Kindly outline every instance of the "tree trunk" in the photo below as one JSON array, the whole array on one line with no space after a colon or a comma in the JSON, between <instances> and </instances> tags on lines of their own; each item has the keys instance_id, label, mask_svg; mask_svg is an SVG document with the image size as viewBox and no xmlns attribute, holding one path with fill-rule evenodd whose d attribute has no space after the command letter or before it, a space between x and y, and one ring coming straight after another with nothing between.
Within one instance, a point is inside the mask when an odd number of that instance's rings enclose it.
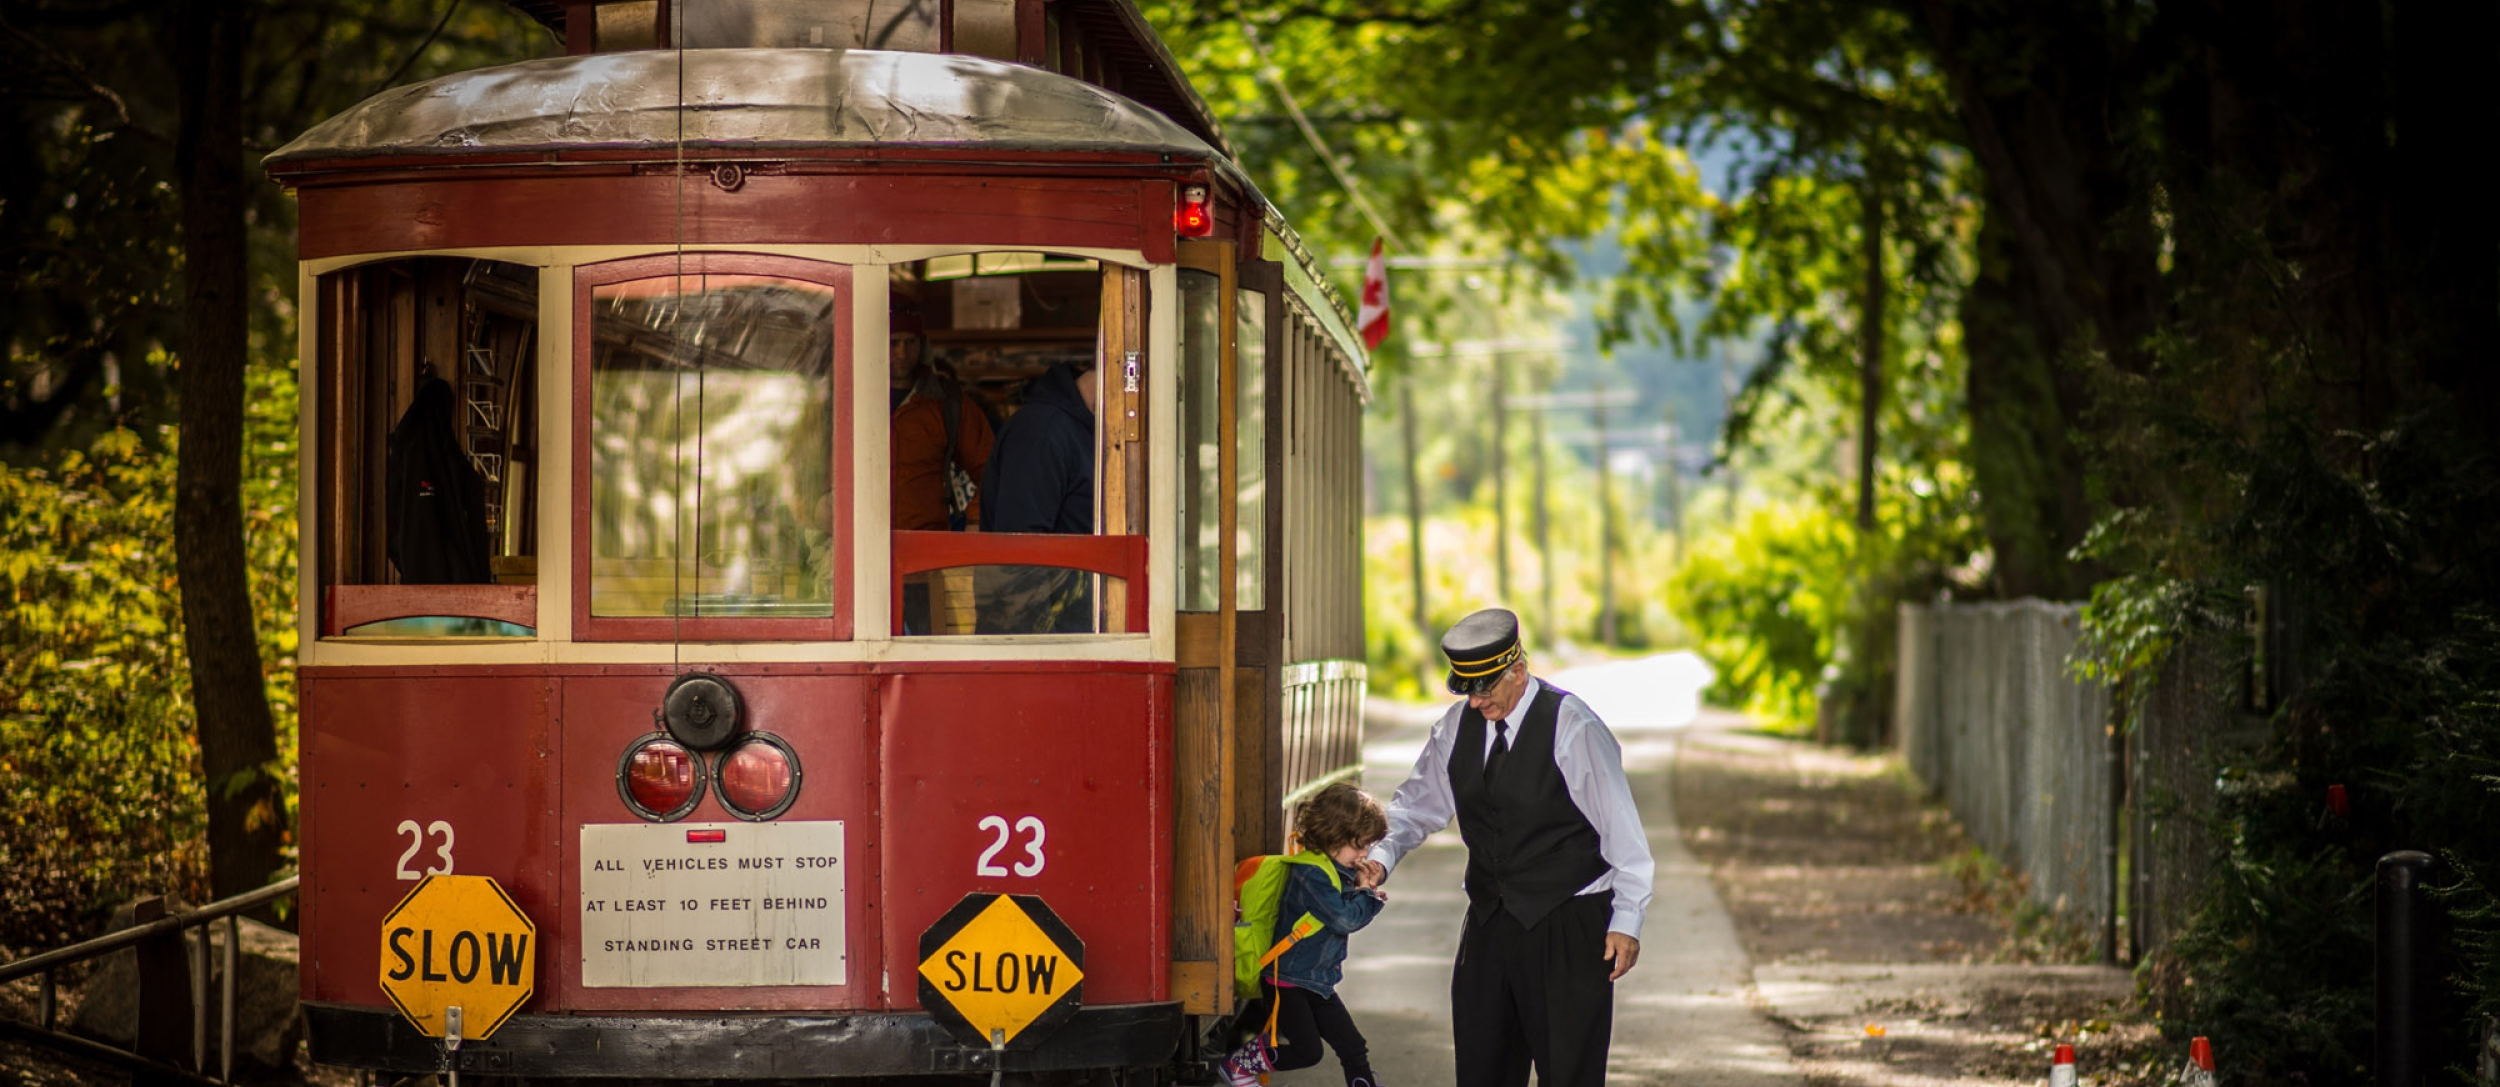
<instances>
[{"instance_id":1,"label":"tree trunk","mask_svg":"<svg viewBox=\"0 0 2500 1087\"><path fill-rule=\"evenodd\" d=\"M2084 454L2072 439L2082 385L2070 367L2061 373L2042 343L2048 328L2038 287L2028 281L2027 266L2014 259L1999 212L1984 208L1974 254L1976 270L1959 306L1967 360L1966 397L1969 432L1966 460L1982 499L1980 515L1992 549L1994 590L2004 598L2079 599L2090 578L2065 556L2091 525L2086 485L2089 468Z\"/></svg>"},{"instance_id":2,"label":"tree trunk","mask_svg":"<svg viewBox=\"0 0 2500 1087\"><path fill-rule=\"evenodd\" d=\"M1875 499L1878 431L1882 392L1887 282L1883 262L1884 207L1877 182L1871 176L1863 183L1861 239L1864 281L1859 319L1860 349L1860 432L1857 453L1857 526L1861 533L1872 533L1877 527Z\"/></svg>"},{"instance_id":3,"label":"tree trunk","mask_svg":"<svg viewBox=\"0 0 2500 1087\"><path fill-rule=\"evenodd\" d=\"M1982 176L1983 228L1979 274L1964 305L1970 364L1972 455L1985 520L1997 549L1999 592L2071 599L2095 578L2067 557L2093 521L2089 467L2076 439L2088 448L2112 423L2095 415L2084 359L2098 352L2119 372L2141 375L2148 369L2152 334L2159 321L2159 237L2114 119L2141 105L2128 99L2118 30L2108 9L2082 0L2051 0L2009 7L1956 0L1922 0L1920 14Z\"/></svg>"},{"instance_id":4,"label":"tree trunk","mask_svg":"<svg viewBox=\"0 0 2500 1087\"><path fill-rule=\"evenodd\" d=\"M282 793L274 773L277 752L249 595L240 502L244 377L248 358L241 71L247 25L240 7L222 0L190 0L183 7L175 44L183 88L177 170L180 181L184 290L175 529L185 640L205 776L213 898L264 886L280 867L284 825Z\"/></svg>"}]
</instances>

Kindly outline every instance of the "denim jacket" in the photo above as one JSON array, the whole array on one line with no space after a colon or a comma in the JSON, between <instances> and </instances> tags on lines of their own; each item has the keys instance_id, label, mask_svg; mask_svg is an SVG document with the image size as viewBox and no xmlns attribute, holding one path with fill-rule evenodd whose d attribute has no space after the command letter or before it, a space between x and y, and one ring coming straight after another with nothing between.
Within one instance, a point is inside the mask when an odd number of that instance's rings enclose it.
<instances>
[{"instance_id":1,"label":"denim jacket","mask_svg":"<svg viewBox=\"0 0 2500 1087\"><path fill-rule=\"evenodd\" d=\"M1335 867L1342 890L1332 885L1327 874L1315 866L1297 864L1290 866L1277 911L1278 939L1288 934L1293 924L1307 913L1321 923L1323 930L1292 947L1274 964L1275 975L1286 984L1312 991L1324 997L1334 997L1334 987L1341 981L1349 934L1366 926L1383 908L1384 902L1372 892L1358 887L1358 873L1342 866Z\"/></svg>"}]
</instances>

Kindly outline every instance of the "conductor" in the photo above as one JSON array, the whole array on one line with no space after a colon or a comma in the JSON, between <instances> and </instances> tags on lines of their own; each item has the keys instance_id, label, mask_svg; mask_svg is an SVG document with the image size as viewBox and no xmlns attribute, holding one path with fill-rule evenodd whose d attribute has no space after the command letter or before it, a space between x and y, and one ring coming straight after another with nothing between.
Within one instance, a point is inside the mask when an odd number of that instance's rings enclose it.
<instances>
[{"instance_id":1,"label":"conductor","mask_svg":"<svg viewBox=\"0 0 2500 1087\"><path fill-rule=\"evenodd\" d=\"M1600 1087L1611 1034L1612 985L1638 961L1643 916L1651 898L1655 868L1623 769L1620 744L1584 701L1529 674L1515 614L1489 608L1466 617L1442 637L1450 691L1465 698L1445 713L1387 811L1389 832L1363 863L1366 885L1384 881L1406 853L1457 818L1468 855L1464 884L1469 902L1451 983L1458 1087L1524 1087L1533 1065L1540 1087Z\"/></svg>"}]
</instances>

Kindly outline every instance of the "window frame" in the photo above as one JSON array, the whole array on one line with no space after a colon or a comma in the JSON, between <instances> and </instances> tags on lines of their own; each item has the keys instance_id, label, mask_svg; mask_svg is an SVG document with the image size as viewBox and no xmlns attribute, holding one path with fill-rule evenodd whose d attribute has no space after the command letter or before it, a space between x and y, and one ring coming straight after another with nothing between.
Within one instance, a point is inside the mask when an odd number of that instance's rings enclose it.
<instances>
[{"instance_id":1,"label":"window frame","mask_svg":"<svg viewBox=\"0 0 2500 1087\"><path fill-rule=\"evenodd\" d=\"M854 534L856 526L853 446L858 438L853 412L853 266L804 258L753 253L708 251L641 256L575 266L572 305L571 474L573 498L570 511L571 603L572 639L578 642L801 642L853 640L855 627ZM592 469L595 293L601 287L645 279L710 275L772 277L821 285L834 291L834 352L830 375L832 519L829 556L831 616L825 617L623 617L591 614Z\"/></svg>"}]
</instances>

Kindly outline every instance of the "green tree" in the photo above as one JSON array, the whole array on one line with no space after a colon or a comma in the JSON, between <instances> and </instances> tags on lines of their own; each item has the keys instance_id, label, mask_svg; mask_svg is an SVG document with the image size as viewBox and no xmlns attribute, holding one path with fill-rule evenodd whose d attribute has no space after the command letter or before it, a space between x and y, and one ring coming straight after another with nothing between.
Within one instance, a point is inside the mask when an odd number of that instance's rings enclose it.
<instances>
[{"instance_id":1,"label":"green tree","mask_svg":"<svg viewBox=\"0 0 2500 1087\"><path fill-rule=\"evenodd\" d=\"M0 452L17 461L41 461L47 449L81 448L121 427L147 435L169 420L181 423L172 502L189 693L203 766L213 894L231 894L266 883L281 867L286 828L281 755L252 599L243 487L246 388L252 358L283 358L293 342L292 206L275 187L252 179L244 159L404 77L523 55L546 40L522 15L493 6L382 0L346 5L278 0L111 3L100 0L37 0L0 13L0 60L8 64L0 145L41 170L12 171L0 194L0 339L9 350L0 378Z\"/></svg>"},{"instance_id":2,"label":"green tree","mask_svg":"<svg viewBox=\"0 0 2500 1087\"><path fill-rule=\"evenodd\" d=\"M1524 246L1582 231L1597 206L1644 235L1626 309L1695 290L1714 301L1713 322L1771 321L1781 369L1757 376L1756 406L1803 403L1829 426L1876 396L1828 397L1853 353L1859 382L1909 335L1959 359L1961 439L1996 591L2074 597L2098 585L2093 621L2112 647L2158 646L2132 625L2238 627L2246 588L2265 585L2280 626L2268 671L2272 741L2225 767L2228 853L2170 979L2196 979L2173 1009L2201 1028L2270 1043L2265 1077L2349 1080L2359 1064L2369 861L2400 843L2437 849L2458 923L2451 985L2484 1017L2500 1011L2499 845L2480 816L2495 800L2493 621L2500 608L2494 428L2484 418L2500 383L2500 208L2477 191L2473 156L2500 103L2472 85L2490 61L2500 16L2488 5L1927 0L1895 2L1647 0L1246 0L1168 13L1208 67L1228 63L1222 40L1245 18L1292 49L1324 112L1377 120L1345 136L1385 186L1463 191L1487 232ZM1707 210L1697 234L1660 226L1688 213L1638 200L1656 159L1609 157L1639 132L1734 141L1749 160L1746 190ZM2351 783L2358 797L2351 833L2324 837L2313 812L2327 783ZM1852 292L1850 270L1890 277ZM2123 650L2141 680L2152 656ZM2464 1015L2443 1025L2461 1048Z\"/></svg>"}]
</instances>

